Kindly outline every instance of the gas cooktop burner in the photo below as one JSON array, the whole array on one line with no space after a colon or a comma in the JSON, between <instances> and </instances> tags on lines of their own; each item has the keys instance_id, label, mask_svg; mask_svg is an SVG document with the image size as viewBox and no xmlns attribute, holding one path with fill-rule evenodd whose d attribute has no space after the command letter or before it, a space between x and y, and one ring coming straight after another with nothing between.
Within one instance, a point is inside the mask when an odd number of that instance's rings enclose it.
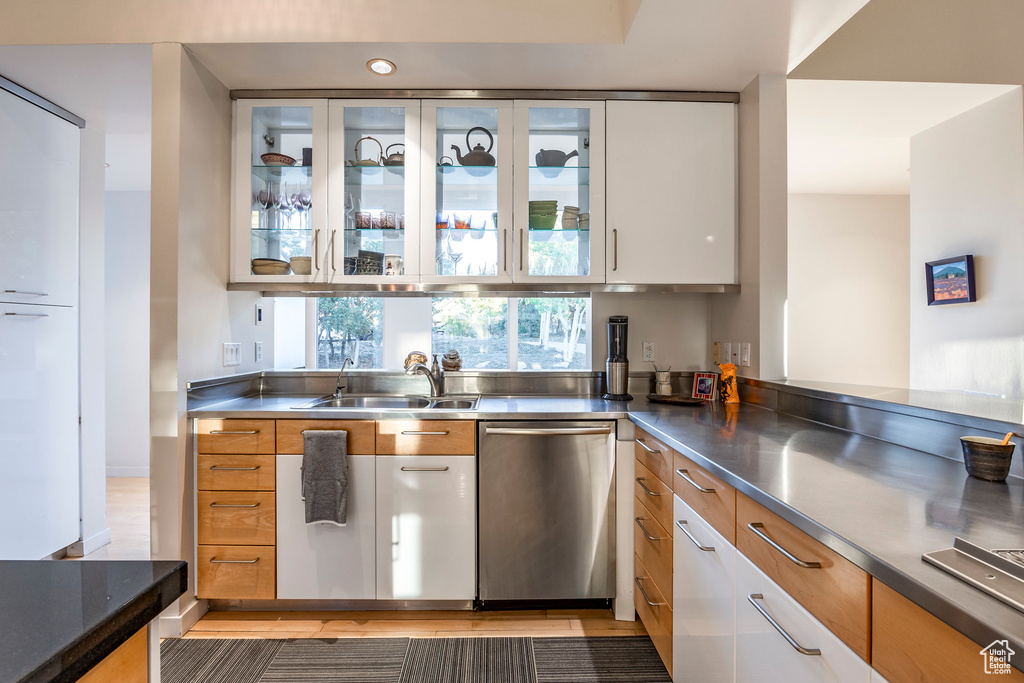
<instances>
[{"instance_id":1,"label":"gas cooktop burner","mask_svg":"<svg viewBox=\"0 0 1024 683\"><path fill-rule=\"evenodd\" d=\"M986 550L959 538L955 538L954 547L924 554L922 559L965 581L1020 611L1024 612L1024 550L1001 549L997 550Z\"/></svg>"}]
</instances>

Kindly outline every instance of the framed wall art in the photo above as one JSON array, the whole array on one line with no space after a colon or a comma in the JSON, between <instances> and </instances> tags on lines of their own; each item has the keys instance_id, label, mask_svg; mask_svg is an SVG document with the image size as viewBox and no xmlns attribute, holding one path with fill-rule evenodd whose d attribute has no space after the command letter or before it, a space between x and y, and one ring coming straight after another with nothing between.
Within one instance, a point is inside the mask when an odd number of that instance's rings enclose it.
<instances>
[{"instance_id":1,"label":"framed wall art","mask_svg":"<svg viewBox=\"0 0 1024 683\"><path fill-rule=\"evenodd\" d=\"M692 397L707 400L714 400L717 380L717 374L710 372L695 372L692 393Z\"/></svg>"},{"instance_id":2,"label":"framed wall art","mask_svg":"<svg viewBox=\"0 0 1024 683\"><path fill-rule=\"evenodd\" d=\"M925 263L928 306L937 305L976 302L975 279L973 261L973 255L964 255Z\"/></svg>"}]
</instances>

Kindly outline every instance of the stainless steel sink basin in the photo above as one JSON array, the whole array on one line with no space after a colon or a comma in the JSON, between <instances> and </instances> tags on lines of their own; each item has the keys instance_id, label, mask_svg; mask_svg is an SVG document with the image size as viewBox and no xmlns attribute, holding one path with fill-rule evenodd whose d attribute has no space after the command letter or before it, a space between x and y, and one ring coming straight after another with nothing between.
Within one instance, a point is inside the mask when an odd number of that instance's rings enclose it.
<instances>
[{"instance_id":1,"label":"stainless steel sink basin","mask_svg":"<svg viewBox=\"0 0 1024 683\"><path fill-rule=\"evenodd\" d=\"M337 398L332 395L323 397L292 407L294 409L356 409L379 410L425 410L429 409L446 410L475 410L479 396L440 397L433 399L423 396L367 395L347 395Z\"/></svg>"}]
</instances>

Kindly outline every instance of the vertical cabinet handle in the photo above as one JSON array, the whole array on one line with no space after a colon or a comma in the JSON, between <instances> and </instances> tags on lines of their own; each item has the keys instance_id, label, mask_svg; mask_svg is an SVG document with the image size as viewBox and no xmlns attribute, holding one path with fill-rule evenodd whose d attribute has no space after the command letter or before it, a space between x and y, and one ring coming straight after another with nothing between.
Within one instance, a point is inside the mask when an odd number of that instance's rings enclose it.
<instances>
[{"instance_id":1,"label":"vertical cabinet handle","mask_svg":"<svg viewBox=\"0 0 1024 683\"><path fill-rule=\"evenodd\" d=\"M331 261L331 270L336 272L335 256L336 228L331 231L330 243Z\"/></svg>"},{"instance_id":2,"label":"vertical cabinet handle","mask_svg":"<svg viewBox=\"0 0 1024 683\"><path fill-rule=\"evenodd\" d=\"M801 560L795 556L772 539L763 532L764 527L763 523L757 522L751 522L746 527L793 563L802 568L821 568L821 563L814 561L809 562Z\"/></svg>"},{"instance_id":3,"label":"vertical cabinet handle","mask_svg":"<svg viewBox=\"0 0 1024 683\"><path fill-rule=\"evenodd\" d=\"M320 229L315 229L313 239L313 244L314 262L315 270L320 271L319 260L319 239Z\"/></svg>"},{"instance_id":4,"label":"vertical cabinet handle","mask_svg":"<svg viewBox=\"0 0 1024 683\"><path fill-rule=\"evenodd\" d=\"M760 605L758 601L763 601L764 597L762 594L749 594L747 597L748 601L783 637L797 652L803 655L814 656L821 656L821 649L811 648L805 648L798 644L794 638Z\"/></svg>"},{"instance_id":5,"label":"vertical cabinet handle","mask_svg":"<svg viewBox=\"0 0 1024 683\"><path fill-rule=\"evenodd\" d=\"M508 250L507 237L507 227L503 231L502 244L503 266L502 271L507 273L507 254Z\"/></svg>"},{"instance_id":6,"label":"vertical cabinet handle","mask_svg":"<svg viewBox=\"0 0 1024 683\"><path fill-rule=\"evenodd\" d=\"M612 270L615 271L617 270L617 229L613 229L613 266Z\"/></svg>"},{"instance_id":7,"label":"vertical cabinet handle","mask_svg":"<svg viewBox=\"0 0 1024 683\"><path fill-rule=\"evenodd\" d=\"M520 252L519 267L519 271L523 271L523 255L525 248L525 244L523 241L524 237L524 233L523 229L520 229Z\"/></svg>"}]
</instances>

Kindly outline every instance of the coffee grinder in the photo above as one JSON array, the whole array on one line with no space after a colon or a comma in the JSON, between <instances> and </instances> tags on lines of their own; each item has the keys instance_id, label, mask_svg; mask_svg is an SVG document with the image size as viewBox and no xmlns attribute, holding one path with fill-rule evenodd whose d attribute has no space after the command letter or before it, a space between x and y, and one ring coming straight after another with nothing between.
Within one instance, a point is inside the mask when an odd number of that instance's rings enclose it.
<instances>
[{"instance_id":1,"label":"coffee grinder","mask_svg":"<svg viewBox=\"0 0 1024 683\"><path fill-rule=\"evenodd\" d=\"M608 356L606 363L606 393L602 396L605 400L628 401L634 398L627 393L628 377L627 338L628 316L610 316L607 326L607 334Z\"/></svg>"}]
</instances>

